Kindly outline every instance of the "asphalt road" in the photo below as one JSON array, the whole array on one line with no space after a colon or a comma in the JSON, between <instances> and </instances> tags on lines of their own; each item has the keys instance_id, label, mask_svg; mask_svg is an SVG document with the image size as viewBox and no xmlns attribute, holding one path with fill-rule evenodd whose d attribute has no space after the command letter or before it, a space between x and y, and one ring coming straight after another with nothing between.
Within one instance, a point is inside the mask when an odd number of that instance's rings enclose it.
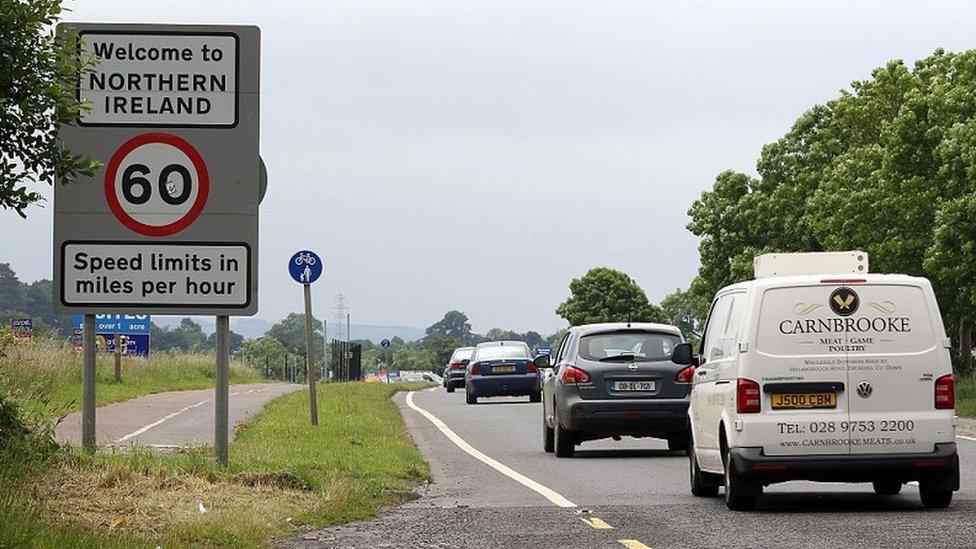
<instances>
[{"instance_id":1,"label":"asphalt road","mask_svg":"<svg viewBox=\"0 0 976 549\"><path fill-rule=\"evenodd\" d=\"M197 446L213 444L215 411L214 406L214 389L207 389L158 393L100 407L96 410L96 440L99 445L112 446L136 445L162 447ZM254 416L270 401L284 394L302 389L303 385L276 384L250 384L229 386L229 408L230 438L233 439L237 424ZM76 444L81 444L81 413L69 414L56 428L55 436L58 441Z\"/></svg>"},{"instance_id":2,"label":"asphalt road","mask_svg":"<svg viewBox=\"0 0 976 549\"><path fill-rule=\"evenodd\" d=\"M441 389L413 393L412 403L428 415L409 406L404 395L396 397L413 438L431 466L434 483L422 489L422 496L410 504L386 510L373 520L308 533L282 542L282 546L341 547L798 547L834 548L849 547L973 547L976 537L976 438L957 439L962 461L962 487L948 510L923 510L915 486L906 486L900 496L876 497L869 486L799 482L770 486L756 511L749 513L728 512L720 498L693 498L688 489L687 456L667 451L664 441L631 439L583 443L573 459L560 459L541 451L541 406L522 399L489 399L476 406L465 405L463 392L448 394ZM459 443L527 480L523 484L461 449ZM437 425L438 421L454 435L454 441Z\"/></svg>"}]
</instances>

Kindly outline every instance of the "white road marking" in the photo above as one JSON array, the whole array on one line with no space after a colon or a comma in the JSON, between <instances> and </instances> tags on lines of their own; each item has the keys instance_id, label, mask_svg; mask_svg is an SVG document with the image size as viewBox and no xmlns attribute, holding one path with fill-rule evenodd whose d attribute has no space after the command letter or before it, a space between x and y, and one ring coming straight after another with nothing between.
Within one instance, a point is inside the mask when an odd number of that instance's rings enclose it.
<instances>
[{"instance_id":1,"label":"white road marking","mask_svg":"<svg viewBox=\"0 0 976 549\"><path fill-rule=\"evenodd\" d=\"M116 444L124 442L134 437L138 436L187 411L203 405L210 401L210 399L205 400L200 402L183 408L177 411L167 415L162 418L139 429L116 440Z\"/></svg>"},{"instance_id":2,"label":"white road marking","mask_svg":"<svg viewBox=\"0 0 976 549\"><path fill-rule=\"evenodd\" d=\"M413 398L415 391L410 391L405 398L408 406L428 419L450 440L457 446L470 455L481 461L499 472L541 495L555 505L560 507L571 508L577 505L553 490L527 477L490 457L473 447L453 431L442 421L431 413L415 404Z\"/></svg>"},{"instance_id":3,"label":"white road marking","mask_svg":"<svg viewBox=\"0 0 976 549\"><path fill-rule=\"evenodd\" d=\"M629 549L651 549L650 547L635 539L621 539L617 542Z\"/></svg>"},{"instance_id":4,"label":"white road marking","mask_svg":"<svg viewBox=\"0 0 976 549\"><path fill-rule=\"evenodd\" d=\"M972 441L976 442L976 437L972 437L963 435L956 435L957 438L960 438L965 440Z\"/></svg>"}]
</instances>

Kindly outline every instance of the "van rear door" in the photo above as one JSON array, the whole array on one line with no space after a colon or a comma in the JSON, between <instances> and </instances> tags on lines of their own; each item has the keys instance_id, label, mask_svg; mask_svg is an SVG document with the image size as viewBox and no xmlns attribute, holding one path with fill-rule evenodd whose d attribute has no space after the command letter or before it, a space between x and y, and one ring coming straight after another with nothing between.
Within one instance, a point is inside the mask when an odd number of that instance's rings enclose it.
<instances>
[{"instance_id":1,"label":"van rear door","mask_svg":"<svg viewBox=\"0 0 976 549\"><path fill-rule=\"evenodd\" d=\"M761 385L761 412L755 416L742 416L746 424L743 443L750 445L762 445L765 455L776 456L803 455L841 455L850 453L849 412L848 337L841 317L834 313L828 303L833 287L813 283L772 286L761 294L754 352L750 353L742 374Z\"/></svg>"},{"instance_id":2,"label":"van rear door","mask_svg":"<svg viewBox=\"0 0 976 549\"><path fill-rule=\"evenodd\" d=\"M847 317L848 339L848 368L851 387L847 394L851 425L851 451L855 454L896 453L925 453L933 451L935 442L952 441L952 410L935 410L935 380L951 371L951 364L944 343L944 332L938 307L928 281L923 279L907 279L918 282L850 284L847 290L853 298L845 297L855 310Z\"/></svg>"}]
</instances>

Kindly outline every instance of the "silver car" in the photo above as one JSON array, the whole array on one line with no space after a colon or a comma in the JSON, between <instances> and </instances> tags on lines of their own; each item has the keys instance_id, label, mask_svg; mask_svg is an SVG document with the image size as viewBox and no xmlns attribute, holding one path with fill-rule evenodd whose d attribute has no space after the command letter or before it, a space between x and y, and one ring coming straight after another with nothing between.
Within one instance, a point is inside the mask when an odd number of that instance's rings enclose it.
<instances>
[{"instance_id":1,"label":"silver car","mask_svg":"<svg viewBox=\"0 0 976 549\"><path fill-rule=\"evenodd\" d=\"M670 450L686 451L689 443L689 421L687 413L694 367L675 363L672 358L675 349L687 347L678 328L669 325L646 323L607 323L571 327L562 340L553 361L554 373L546 379L543 388L543 445L546 452L553 452L560 457L570 457L574 454L576 445L588 440L625 436L666 438Z\"/></svg>"}]
</instances>

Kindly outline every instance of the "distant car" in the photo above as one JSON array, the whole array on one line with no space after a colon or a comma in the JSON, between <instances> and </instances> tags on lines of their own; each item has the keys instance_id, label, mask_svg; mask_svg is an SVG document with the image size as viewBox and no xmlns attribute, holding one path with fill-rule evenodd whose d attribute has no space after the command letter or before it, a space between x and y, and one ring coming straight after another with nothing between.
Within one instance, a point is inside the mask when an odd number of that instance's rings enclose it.
<instances>
[{"instance_id":1,"label":"distant car","mask_svg":"<svg viewBox=\"0 0 976 549\"><path fill-rule=\"evenodd\" d=\"M690 441L688 410L691 384L695 368L672 362L672 352L683 340L679 329L670 325L646 323L606 323L572 327L563 338L554 358L554 374L546 379L543 388L543 447L546 452L553 452L559 457L570 457L574 454L576 445L588 440L626 436L667 439L669 449L686 451Z\"/></svg>"},{"instance_id":2,"label":"distant car","mask_svg":"<svg viewBox=\"0 0 976 549\"><path fill-rule=\"evenodd\" d=\"M448 393L453 393L458 388L464 387L465 381L465 371L475 347L462 347L456 349L453 353L446 368L445 368L443 377L444 379L443 383Z\"/></svg>"},{"instance_id":3,"label":"distant car","mask_svg":"<svg viewBox=\"0 0 976 549\"><path fill-rule=\"evenodd\" d=\"M475 405L480 397L511 396L529 396L531 402L539 402L541 398L541 387L539 369L533 359L528 345L519 341L497 341L478 344L475 348L465 372L466 402Z\"/></svg>"}]
</instances>

